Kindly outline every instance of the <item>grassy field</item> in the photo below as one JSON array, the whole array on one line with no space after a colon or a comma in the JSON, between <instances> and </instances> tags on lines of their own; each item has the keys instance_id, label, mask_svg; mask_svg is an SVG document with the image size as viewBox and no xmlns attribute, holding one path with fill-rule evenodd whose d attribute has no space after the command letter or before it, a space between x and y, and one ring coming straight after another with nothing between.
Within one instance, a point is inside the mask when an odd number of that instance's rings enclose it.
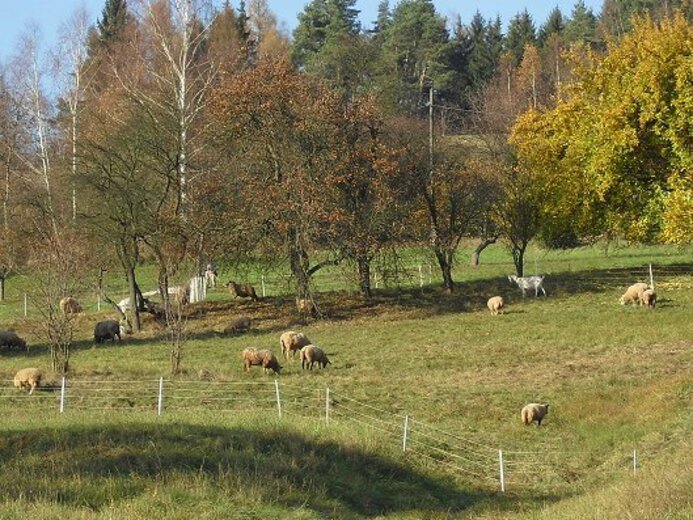
<instances>
[{"instance_id":1,"label":"grassy field","mask_svg":"<svg viewBox=\"0 0 693 520\"><path fill-rule=\"evenodd\" d=\"M508 256L501 247L491 247L475 271L460 257L459 292L450 296L433 286L419 287L418 264L427 265L425 253L410 252L407 261L413 277L401 290L381 289L368 305L346 290L348 272L333 270L332 291L320 293L318 301L326 319L304 321L293 311L292 300L276 293L256 303L231 300L223 288L212 291L209 301L189 307L182 376L168 378L169 348L164 331L148 321L144 332L119 344L93 347L90 338L94 322L110 313L90 311L79 317L64 412L59 414L59 379L48 373L46 388L29 397L10 388L15 370L32 365L49 371L47 347L30 335L31 326L23 317L23 293L30 290L30 280L11 279L7 303L0 305L0 328L12 327L29 338L30 352L4 352L0 358L0 409L4 416L0 446L0 518L197 518L281 519L354 518L482 518L486 519L623 518L693 518L693 363L693 252L666 248L589 248L563 253L532 250L527 271L547 273L547 298L523 298L504 276L512 271ZM277 382L257 369L243 373L239 353L249 345L279 351L278 334L289 328L300 329L327 351L334 363L326 369L303 373L297 360L288 360ZM652 263L660 303L655 311L618 304L618 298L628 284L646 280L648 263ZM550 412L541 428L522 426L518 411L527 402L551 402ZM220 334L232 316L246 314L254 319L253 331L245 335ZM508 304L504 315L492 317L485 308L486 297L502 294ZM498 450L503 450L506 492L499 493ZM159 377L164 376L163 415L157 416ZM402 451L404 417L408 415L407 451ZM197 379L201 368L214 375L210 382ZM329 422L325 422L327 387L330 393ZM280 389L281 419L275 401ZM632 454L636 450L638 464L634 473Z\"/></svg>"}]
</instances>

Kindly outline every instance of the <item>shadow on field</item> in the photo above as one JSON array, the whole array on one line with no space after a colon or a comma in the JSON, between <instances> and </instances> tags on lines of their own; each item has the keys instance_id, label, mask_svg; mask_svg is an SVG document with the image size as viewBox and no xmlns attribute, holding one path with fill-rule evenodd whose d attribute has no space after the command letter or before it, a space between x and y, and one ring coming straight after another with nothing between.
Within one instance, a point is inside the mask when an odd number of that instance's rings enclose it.
<instances>
[{"instance_id":1,"label":"shadow on field","mask_svg":"<svg viewBox=\"0 0 693 520\"><path fill-rule=\"evenodd\" d=\"M326 517L348 514L371 516L394 512L421 511L444 514L465 510L480 501L493 500L510 506L512 498L498 498L494 492L469 492L441 479L434 479L394 461L330 442L316 441L290 431L265 432L251 429L179 424L160 424L62 428L6 432L0 440L0 454L2 461L0 500L51 501L97 510L111 503L156 491L163 481L168 485L193 486L188 492L195 495L194 482L209 480L221 495L237 496L247 489L252 495L244 505L257 501L289 509L308 508Z\"/></svg>"}]
</instances>

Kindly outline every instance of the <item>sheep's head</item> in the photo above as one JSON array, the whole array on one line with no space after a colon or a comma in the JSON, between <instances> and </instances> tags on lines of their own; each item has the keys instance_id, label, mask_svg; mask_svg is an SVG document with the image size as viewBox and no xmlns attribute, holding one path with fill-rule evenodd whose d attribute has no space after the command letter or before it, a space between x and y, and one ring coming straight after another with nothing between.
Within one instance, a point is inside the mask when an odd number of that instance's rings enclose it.
<instances>
[{"instance_id":1,"label":"sheep's head","mask_svg":"<svg viewBox=\"0 0 693 520\"><path fill-rule=\"evenodd\" d=\"M626 303L625 299L625 295L623 296L619 299L619 303L622 305L625 305Z\"/></svg>"},{"instance_id":2,"label":"sheep's head","mask_svg":"<svg viewBox=\"0 0 693 520\"><path fill-rule=\"evenodd\" d=\"M516 282L517 278L517 276L515 275L508 275L508 280L511 282Z\"/></svg>"}]
</instances>

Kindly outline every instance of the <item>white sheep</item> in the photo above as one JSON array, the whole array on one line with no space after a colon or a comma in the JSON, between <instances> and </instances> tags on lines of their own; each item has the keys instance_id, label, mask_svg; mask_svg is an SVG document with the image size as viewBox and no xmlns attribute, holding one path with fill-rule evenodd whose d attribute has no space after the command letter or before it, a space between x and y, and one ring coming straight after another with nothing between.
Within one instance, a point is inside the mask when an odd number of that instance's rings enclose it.
<instances>
[{"instance_id":1,"label":"white sheep","mask_svg":"<svg viewBox=\"0 0 693 520\"><path fill-rule=\"evenodd\" d=\"M315 345L310 344L305 346L300 350L301 368L304 369L308 366L312 371L314 363L318 363L319 367L326 368L327 364L331 364L331 363L324 351Z\"/></svg>"},{"instance_id":2,"label":"white sheep","mask_svg":"<svg viewBox=\"0 0 693 520\"><path fill-rule=\"evenodd\" d=\"M279 365L278 361L275 356L271 351L266 349L262 350L258 350L251 348L243 349L242 356L245 371L249 371L251 366L262 366L265 374L267 374L268 369L273 370L276 374L280 374L280 372L283 367Z\"/></svg>"},{"instance_id":3,"label":"white sheep","mask_svg":"<svg viewBox=\"0 0 693 520\"><path fill-rule=\"evenodd\" d=\"M640 302L648 308L655 308L657 296L655 291L651 287L642 292L640 298Z\"/></svg>"},{"instance_id":4,"label":"white sheep","mask_svg":"<svg viewBox=\"0 0 693 520\"><path fill-rule=\"evenodd\" d=\"M31 367L33 368L25 368L18 371L14 378L14 385L18 390L28 389L30 396L39 385L42 377L42 373L39 369Z\"/></svg>"},{"instance_id":5,"label":"white sheep","mask_svg":"<svg viewBox=\"0 0 693 520\"><path fill-rule=\"evenodd\" d=\"M640 282L635 284L631 285L621 297L619 301L621 305L625 305L630 302L640 305L641 301L642 293L650 287L645 283Z\"/></svg>"},{"instance_id":6,"label":"white sheep","mask_svg":"<svg viewBox=\"0 0 693 520\"><path fill-rule=\"evenodd\" d=\"M534 403L530 403L523 407L521 411L521 416L522 422L526 425L528 425L535 421L537 422L537 426L540 426L543 419L548 414L549 404L547 403L542 404Z\"/></svg>"},{"instance_id":7,"label":"white sheep","mask_svg":"<svg viewBox=\"0 0 693 520\"><path fill-rule=\"evenodd\" d=\"M59 303L59 307L64 315L73 314L78 314L82 312L81 306L75 298L71 297L66 297L61 299Z\"/></svg>"},{"instance_id":8,"label":"white sheep","mask_svg":"<svg viewBox=\"0 0 693 520\"><path fill-rule=\"evenodd\" d=\"M305 346L310 344L312 342L303 333L292 331L287 331L280 335L280 343L282 354L288 361L290 352L292 358L295 357L295 352Z\"/></svg>"},{"instance_id":9,"label":"white sheep","mask_svg":"<svg viewBox=\"0 0 693 520\"><path fill-rule=\"evenodd\" d=\"M535 297L538 297L538 291L541 290L544 296L547 296L545 289L543 287L544 276L535 275L528 277L519 277L515 275L509 275L508 280L517 284L520 289L521 289L523 298L524 298L527 289L535 289Z\"/></svg>"},{"instance_id":10,"label":"white sheep","mask_svg":"<svg viewBox=\"0 0 693 520\"><path fill-rule=\"evenodd\" d=\"M487 302L487 306L491 312L492 315L498 315L504 307L504 302L502 296L495 296L490 298Z\"/></svg>"}]
</instances>

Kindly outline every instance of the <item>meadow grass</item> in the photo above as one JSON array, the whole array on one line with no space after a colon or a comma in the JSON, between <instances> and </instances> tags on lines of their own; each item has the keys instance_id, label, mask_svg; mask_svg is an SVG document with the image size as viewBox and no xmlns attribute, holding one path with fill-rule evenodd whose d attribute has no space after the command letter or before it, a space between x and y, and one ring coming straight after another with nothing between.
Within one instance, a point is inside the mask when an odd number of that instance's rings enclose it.
<instances>
[{"instance_id":1,"label":"meadow grass","mask_svg":"<svg viewBox=\"0 0 693 520\"><path fill-rule=\"evenodd\" d=\"M14 371L27 365L48 369L47 347L34 338L29 352L5 352L0 359L0 407L4 416L0 448L0 518L77 518L375 518L689 518L692 510L690 435L693 429L693 266L684 251L668 249L579 250L568 253L543 253L549 298L523 298L504 276L509 272L508 255L499 247L488 252L478 270L460 269L460 290L452 296L433 286L378 291L371 303L344 292L327 292L317 295L326 319L305 321L295 314L290 298L267 298L259 302L235 301L221 288L212 291L210 301L189 307L182 375L169 377L169 348L164 332L147 319L144 333L116 345L91 346L93 322L109 313L79 315L65 413L58 414L58 377L48 374L45 389L31 396L9 389ZM302 371L297 360L286 361L278 379L284 413L278 418L273 378L256 368L244 374L239 354L247 345L278 350L279 333L297 327L328 352L334 364L325 370ZM616 302L633 275L646 276L641 266L653 262L660 302L654 312ZM551 402L550 412L541 428L522 426L518 413L523 403ZM246 336L220 334L232 315L252 315L255 327ZM487 296L501 293L508 304L505 314L493 318L484 306ZM505 451L507 493L498 493L497 449ZM27 335L23 320L15 316L17 301L9 300L3 320ZM156 417L158 377L165 376L164 414ZM410 416L409 451L402 452L402 420ZM325 424L325 391L331 391L331 420ZM210 372L216 381L202 383L196 376L201 368ZM631 455L636 448L640 464L634 476Z\"/></svg>"}]
</instances>

